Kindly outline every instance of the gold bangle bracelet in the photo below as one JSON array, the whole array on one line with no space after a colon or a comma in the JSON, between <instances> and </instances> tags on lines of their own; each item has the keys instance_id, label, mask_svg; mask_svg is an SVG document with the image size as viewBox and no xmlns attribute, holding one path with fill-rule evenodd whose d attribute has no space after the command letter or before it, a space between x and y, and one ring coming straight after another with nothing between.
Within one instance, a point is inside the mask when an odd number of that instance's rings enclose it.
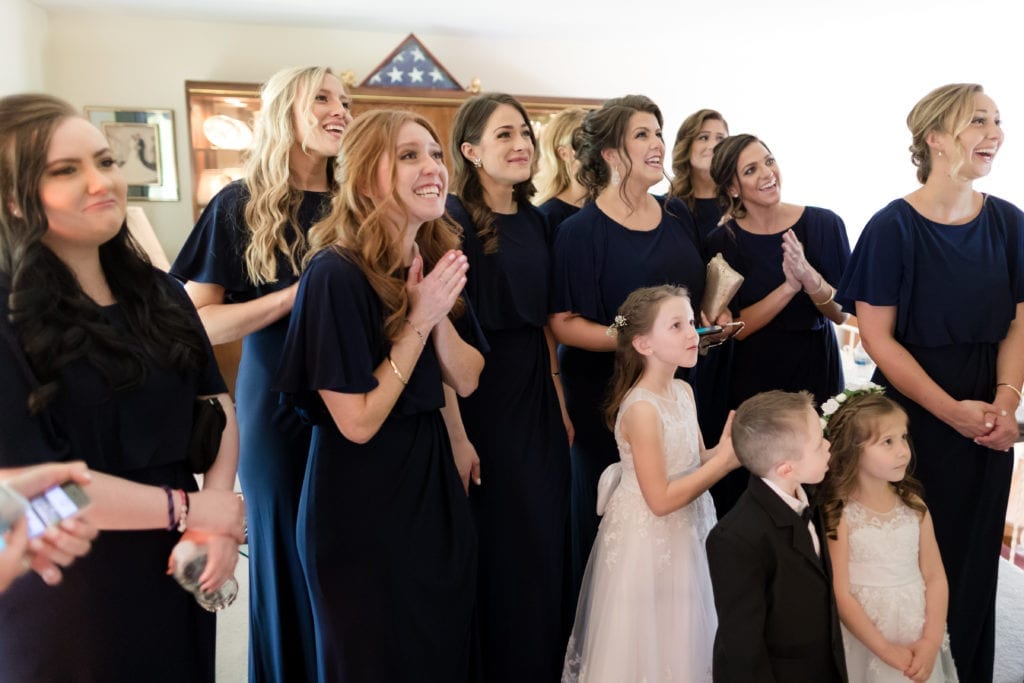
<instances>
[{"instance_id":1,"label":"gold bangle bracelet","mask_svg":"<svg viewBox=\"0 0 1024 683\"><path fill-rule=\"evenodd\" d=\"M393 360L388 354L387 359L396 377L399 379L403 386L407 386L408 382L406 378L402 374L399 370L396 364Z\"/></svg>"},{"instance_id":2,"label":"gold bangle bracelet","mask_svg":"<svg viewBox=\"0 0 1024 683\"><path fill-rule=\"evenodd\" d=\"M831 303L834 299L836 293L836 289L830 285L831 292L829 297L825 300L821 302L814 302L812 298L812 303L816 306L823 306Z\"/></svg>"},{"instance_id":3,"label":"gold bangle bracelet","mask_svg":"<svg viewBox=\"0 0 1024 683\"><path fill-rule=\"evenodd\" d=\"M1018 397L1018 406L1022 400L1024 402L1024 394L1022 394L1021 390L1009 383L997 383L996 388L1003 386L1007 387L1013 391Z\"/></svg>"}]
</instances>

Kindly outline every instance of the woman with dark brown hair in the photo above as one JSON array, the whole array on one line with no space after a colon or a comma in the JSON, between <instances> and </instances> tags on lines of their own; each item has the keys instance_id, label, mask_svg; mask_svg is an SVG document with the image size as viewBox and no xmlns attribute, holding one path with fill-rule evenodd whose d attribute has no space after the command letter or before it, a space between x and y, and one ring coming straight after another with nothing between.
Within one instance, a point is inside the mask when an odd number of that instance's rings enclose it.
<instances>
[{"instance_id":1,"label":"woman with dark brown hair","mask_svg":"<svg viewBox=\"0 0 1024 683\"><path fill-rule=\"evenodd\" d=\"M319 681L408 680L459 681L467 680L476 576L476 547L472 521L441 414L445 385L462 397L475 390L484 358L459 335L450 317L462 317L472 330L472 315L460 296L466 281L467 259L459 250L457 228L443 218L449 180L437 134L426 120L410 112L379 110L364 114L353 124L342 145L342 184L329 214L310 231L310 256L299 284L278 377L278 386L314 425L309 463L299 508L298 543L313 606Z\"/></svg>"},{"instance_id":2,"label":"woman with dark brown hair","mask_svg":"<svg viewBox=\"0 0 1024 683\"><path fill-rule=\"evenodd\" d=\"M483 484L469 490L479 532L480 561L478 607L484 681L554 681L559 677L568 614L564 614L571 422L564 416L554 339L547 326L553 228L530 203L535 152L532 127L522 104L507 94L489 93L466 100L455 117L451 140L453 193L448 202L449 213L462 225L463 247L470 266L466 291L490 346L478 391L458 402L468 441L479 456ZM530 586L531 599L523 599L522 586ZM455 443L457 453L466 446Z\"/></svg>"},{"instance_id":3,"label":"woman with dark brown hair","mask_svg":"<svg viewBox=\"0 0 1024 683\"><path fill-rule=\"evenodd\" d=\"M687 211L673 211L648 191L664 178L665 149L660 108L646 96L632 95L609 100L599 109L588 113L583 123L577 153L580 164L579 177L593 199L560 225L556 242L552 310L549 323L560 346L560 365L568 412L576 431L571 451L572 478L570 500L572 563L575 595L600 522L595 511L598 479L605 468L619 459L613 436L602 418L612 375L615 340L605 333L617 310L629 293L638 288L662 284L685 285L696 302L702 298L706 270L695 227ZM692 373L680 373L692 380Z\"/></svg>"}]
</instances>

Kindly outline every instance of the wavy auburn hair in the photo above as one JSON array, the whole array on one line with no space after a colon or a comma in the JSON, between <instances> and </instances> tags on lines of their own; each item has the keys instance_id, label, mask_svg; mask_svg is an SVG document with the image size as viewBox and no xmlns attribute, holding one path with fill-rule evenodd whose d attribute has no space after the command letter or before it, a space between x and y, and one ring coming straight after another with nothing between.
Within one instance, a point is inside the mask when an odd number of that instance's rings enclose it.
<instances>
[{"instance_id":1,"label":"wavy auburn hair","mask_svg":"<svg viewBox=\"0 0 1024 683\"><path fill-rule=\"evenodd\" d=\"M29 394L27 408L32 415L40 412L58 395L62 370L82 358L98 369L112 391L127 389L143 382L149 361L177 370L197 369L205 360L205 344L194 314L183 306L184 294L156 271L130 234L124 217L118 234L98 247L101 267L131 333L127 335L111 326L100 307L82 291L74 274L42 241L50 226L40 193L52 137L63 122L82 115L67 102L47 95L25 94L0 98L0 288L8 289L8 316L38 384Z\"/></svg>"},{"instance_id":2,"label":"wavy auburn hair","mask_svg":"<svg viewBox=\"0 0 1024 683\"><path fill-rule=\"evenodd\" d=\"M244 254L246 272L251 282L257 285L277 281L278 252L286 256L294 272L298 273L307 249L307 240L298 224L297 213L303 198L303 191L290 185L289 157L297 141L305 151L305 137L316 122L312 114L313 95L318 91L325 77L332 73L328 67L299 67L281 70L270 77L261 89L261 113L253 145L246 156L244 164L244 182L249 196L244 209L245 223L249 232L249 241ZM331 192L336 191L335 171L336 157L327 160L328 185ZM296 131L293 112L297 106L299 115L307 127L302 131Z\"/></svg>"},{"instance_id":3,"label":"wavy auburn hair","mask_svg":"<svg viewBox=\"0 0 1024 683\"><path fill-rule=\"evenodd\" d=\"M412 123L422 126L440 146L440 139L429 121L415 113L403 110L376 110L360 114L344 137L341 152L341 186L332 201L330 213L310 229L307 263L315 253L324 248L335 248L360 268L383 303L386 312L385 333L390 340L397 339L407 316L410 302L406 288L406 269L401 251L401 240L404 222L396 222L394 214L407 215L407 210L398 194L395 184L398 134L404 125ZM450 250L460 248L461 228L446 215L425 223L419 229L416 240L426 273ZM378 187L379 171L383 168L391 182L388 188ZM464 308L461 296L450 314L457 318Z\"/></svg>"}]
</instances>

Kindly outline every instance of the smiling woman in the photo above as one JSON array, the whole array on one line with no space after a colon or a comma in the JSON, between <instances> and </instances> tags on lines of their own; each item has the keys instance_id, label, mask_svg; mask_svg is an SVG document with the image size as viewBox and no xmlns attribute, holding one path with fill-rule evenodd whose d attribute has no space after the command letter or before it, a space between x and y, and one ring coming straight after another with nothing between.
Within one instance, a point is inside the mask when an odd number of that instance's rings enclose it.
<instances>
[{"instance_id":1,"label":"smiling woman","mask_svg":"<svg viewBox=\"0 0 1024 683\"><path fill-rule=\"evenodd\" d=\"M262 88L262 117L246 163L244 179L227 185L207 206L170 270L185 283L212 340L218 344L241 339L243 350L235 388L241 438L240 482L250 504L250 673L254 680L313 680L315 668L313 626L306 584L295 548L295 526L311 431L294 412L279 405L277 394L268 390L281 353L310 226L326 212L332 191L338 187L333 172L345 129L351 122L348 97L339 79L323 66L280 70Z\"/></svg>"},{"instance_id":2,"label":"smiling woman","mask_svg":"<svg viewBox=\"0 0 1024 683\"><path fill-rule=\"evenodd\" d=\"M298 542L312 601L318 647L316 680L465 681L469 670L475 582L476 547L470 515L441 415L446 386L463 397L475 389L484 358L457 332L452 319L477 330L470 307L461 298L468 265L458 246L455 226L443 218L447 178L436 133L424 119L410 112L378 110L361 114L345 137L341 152L343 180L329 214L310 231L311 256L301 278L276 381L288 401L302 409L314 424L308 469L300 503Z\"/></svg>"},{"instance_id":3,"label":"smiling woman","mask_svg":"<svg viewBox=\"0 0 1024 683\"><path fill-rule=\"evenodd\" d=\"M665 149L660 108L646 96L634 95L611 99L586 116L581 127L577 156L580 163L579 178L593 200L560 224L554 251L553 312L548 321L561 347L559 352L567 412L576 430L571 450L571 532L573 603L598 526L596 507L597 483L603 470L619 459L614 439L602 416L612 374L615 340L605 332L627 295L637 288L662 284L685 285L694 301L702 300L706 268L693 221L686 210L673 210L648 192L664 178ZM693 370L685 369L679 375L692 379Z\"/></svg>"},{"instance_id":4,"label":"smiling woman","mask_svg":"<svg viewBox=\"0 0 1024 683\"><path fill-rule=\"evenodd\" d=\"M454 177L448 211L462 225L463 247L470 264L466 292L479 318L490 348L477 392L446 411L453 444L478 523L480 552L478 609L484 681L557 681L564 644L563 621L563 588L568 506L568 451L572 427L564 418L554 342L546 326L553 230L529 200L534 193L532 178L537 153L533 131L523 106L510 95L493 93L468 99L456 114L451 141ZM483 485L469 487L474 463L478 456ZM522 600L517 587L531 585L535 599Z\"/></svg>"}]
</instances>

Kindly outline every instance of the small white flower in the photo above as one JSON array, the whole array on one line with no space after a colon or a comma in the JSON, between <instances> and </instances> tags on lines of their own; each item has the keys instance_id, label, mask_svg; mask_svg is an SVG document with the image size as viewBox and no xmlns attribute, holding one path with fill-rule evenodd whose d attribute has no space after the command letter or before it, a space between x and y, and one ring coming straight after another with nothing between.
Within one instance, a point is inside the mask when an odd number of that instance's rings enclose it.
<instances>
[{"instance_id":1,"label":"small white flower","mask_svg":"<svg viewBox=\"0 0 1024 683\"><path fill-rule=\"evenodd\" d=\"M824 415L829 416L836 412L839 407L839 403L833 398L825 402L825 403L822 407L822 411Z\"/></svg>"},{"instance_id":2,"label":"small white flower","mask_svg":"<svg viewBox=\"0 0 1024 683\"><path fill-rule=\"evenodd\" d=\"M834 397L834 400L839 404L841 404L847 400L847 394L845 393L840 393Z\"/></svg>"},{"instance_id":3,"label":"small white flower","mask_svg":"<svg viewBox=\"0 0 1024 683\"><path fill-rule=\"evenodd\" d=\"M826 430L827 428L828 423L826 419L822 417L823 418L819 418L822 430Z\"/></svg>"}]
</instances>

